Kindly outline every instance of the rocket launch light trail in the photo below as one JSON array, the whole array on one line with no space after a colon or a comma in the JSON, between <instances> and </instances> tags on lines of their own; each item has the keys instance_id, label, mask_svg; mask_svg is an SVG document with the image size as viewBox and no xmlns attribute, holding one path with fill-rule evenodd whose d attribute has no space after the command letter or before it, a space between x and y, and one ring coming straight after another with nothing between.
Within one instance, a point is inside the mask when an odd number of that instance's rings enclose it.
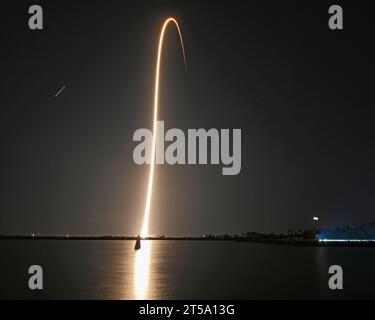
<instances>
[{"instance_id":1,"label":"rocket launch light trail","mask_svg":"<svg viewBox=\"0 0 375 320\"><path fill-rule=\"evenodd\" d=\"M172 22L176 27L179 35L186 71L186 59L184 46L183 41L182 34L177 21L173 17L169 17L171 18L166 19L162 27L159 39L156 67L155 83L154 94L154 106L153 129L153 135L151 159L150 170L148 182L147 194L142 227L140 235L143 237L147 237L149 232L149 224L150 212L152 196L155 164L156 136L157 138L157 123L159 92L160 68L162 54L163 44L164 37L167 26Z\"/></svg>"}]
</instances>

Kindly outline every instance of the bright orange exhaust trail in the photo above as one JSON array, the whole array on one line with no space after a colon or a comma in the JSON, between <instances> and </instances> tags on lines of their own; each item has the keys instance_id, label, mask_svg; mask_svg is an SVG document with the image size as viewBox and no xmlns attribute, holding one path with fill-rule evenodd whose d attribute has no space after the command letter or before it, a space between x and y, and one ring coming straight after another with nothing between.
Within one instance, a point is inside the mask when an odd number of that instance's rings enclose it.
<instances>
[{"instance_id":1,"label":"bright orange exhaust trail","mask_svg":"<svg viewBox=\"0 0 375 320\"><path fill-rule=\"evenodd\" d=\"M179 26L177 22L174 18L170 17L164 23L162 27L159 40L157 57L156 68L155 84L154 95L154 106L153 129L153 135L151 159L151 163L148 184L146 202L144 213L143 225L140 233L141 237L147 237L149 232L149 224L150 212L152 196L154 175L155 163L156 138L157 134L157 118L158 110L159 88L159 82L160 68L162 53L164 36L167 26L172 22L176 27L179 34L183 56L186 70L186 59L184 46L181 32Z\"/></svg>"}]
</instances>

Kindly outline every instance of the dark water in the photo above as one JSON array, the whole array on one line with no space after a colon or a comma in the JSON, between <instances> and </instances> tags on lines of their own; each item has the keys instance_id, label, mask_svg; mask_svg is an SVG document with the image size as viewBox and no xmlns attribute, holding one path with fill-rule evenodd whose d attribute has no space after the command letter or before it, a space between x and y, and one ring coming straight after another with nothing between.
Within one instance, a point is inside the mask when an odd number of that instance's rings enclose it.
<instances>
[{"instance_id":1,"label":"dark water","mask_svg":"<svg viewBox=\"0 0 375 320\"><path fill-rule=\"evenodd\" d=\"M228 242L174 241L148 241L148 248L144 240L142 250L134 252L134 241L44 241L0 240L1 261L0 274L0 298L96 299L251 299L270 298L274 299L305 298L331 299L354 298L375 298L375 250L371 248L331 248L300 247ZM344 273L344 289L333 291L328 288L328 267L335 264L342 266ZM40 265L44 272L43 290L31 291L28 287L28 267L35 264Z\"/></svg>"}]
</instances>

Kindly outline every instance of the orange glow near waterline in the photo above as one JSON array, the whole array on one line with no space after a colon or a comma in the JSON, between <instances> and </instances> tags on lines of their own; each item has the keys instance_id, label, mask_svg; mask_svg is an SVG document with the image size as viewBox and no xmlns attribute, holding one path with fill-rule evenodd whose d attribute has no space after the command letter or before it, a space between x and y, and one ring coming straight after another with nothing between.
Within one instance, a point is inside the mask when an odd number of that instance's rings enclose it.
<instances>
[{"instance_id":1,"label":"orange glow near waterline","mask_svg":"<svg viewBox=\"0 0 375 320\"><path fill-rule=\"evenodd\" d=\"M153 135L150 171L149 175L147 192L143 223L140 235L141 237L145 237L149 236L149 226L150 212L152 196L155 165L156 138L157 134L157 123L159 92L159 80L161 59L162 57L163 42L166 29L169 24L172 23L176 26L179 35L185 66L186 69L186 59L184 46L183 41L182 34L177 21L173 17L169 17L171 18L166 19L162 27L159 39L158 48L156 67L155 83L154 96L154 106L153 129Z\"/></svg>"}]
</instances>

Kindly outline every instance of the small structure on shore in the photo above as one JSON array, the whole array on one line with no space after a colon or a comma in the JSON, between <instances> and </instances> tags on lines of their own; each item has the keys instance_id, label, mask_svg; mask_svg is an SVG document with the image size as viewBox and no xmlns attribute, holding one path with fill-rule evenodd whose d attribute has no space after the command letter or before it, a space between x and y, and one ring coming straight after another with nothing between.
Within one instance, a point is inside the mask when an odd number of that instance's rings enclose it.
<instances>
[{"instance_id":1,"label":"small structure on shore","mask_svg":"<svg viewBox=\"0 0 375 320\"><path fill-rule=\"evenodd\" d=\"M137 250L141 249L141 239L139 235L138 235L136 239L136 241L134 249Z\"/></svg>"}]
</instances>

